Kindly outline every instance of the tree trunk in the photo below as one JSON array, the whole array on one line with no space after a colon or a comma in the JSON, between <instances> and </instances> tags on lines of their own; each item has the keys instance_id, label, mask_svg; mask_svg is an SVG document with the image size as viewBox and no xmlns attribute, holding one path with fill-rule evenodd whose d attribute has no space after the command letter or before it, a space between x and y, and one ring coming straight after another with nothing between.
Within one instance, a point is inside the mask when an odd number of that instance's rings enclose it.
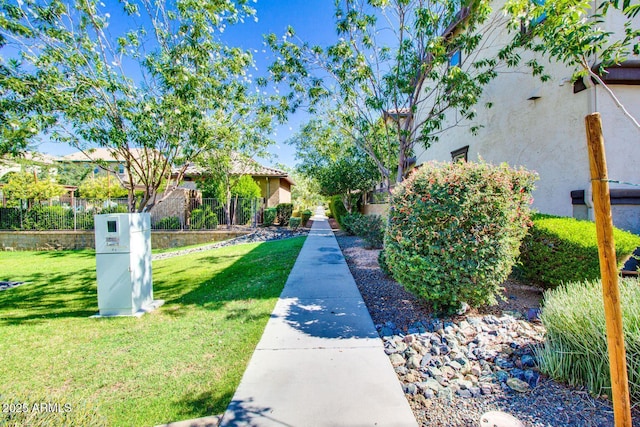
<instances>
[{"instance_id":1,"label":"tree trunk","mask_svg":"<svg viewBox=\"0 0 640 427\"><path fill-rule=\"evenodd\" d=\"M231 196L230 187L231 186L227 185L226 198L225 204L226 204L225 213L227 225L227 229L231 229Z\"/></svg>"}]
</instances>

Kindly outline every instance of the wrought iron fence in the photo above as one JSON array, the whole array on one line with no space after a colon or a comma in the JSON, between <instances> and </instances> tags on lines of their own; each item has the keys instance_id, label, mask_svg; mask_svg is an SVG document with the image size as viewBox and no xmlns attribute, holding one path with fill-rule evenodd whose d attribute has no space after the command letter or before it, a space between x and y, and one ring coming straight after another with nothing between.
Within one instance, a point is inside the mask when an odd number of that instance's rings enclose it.
<instances>
[{"instance_id":1,"label":"wrought iron fence","mask_svg":"<svg viewBox=\"0 0 640 427\"><path fill-rule=\"evenodd\" d=\"M0 207L0 230L94 230L94 215L109 213L128 213L127 199L115 199L100 201L74 198L65 200L53 200L41 202L20 201L9 206ZM152 229L163 230L213 230L220 226L235 225L256 227L261 221L264 204L264 199L231 199L229 206L220 200L196 198L189 199L181 198L169 198L158 203L150 210Z\"/></svg>"}]
</instances>

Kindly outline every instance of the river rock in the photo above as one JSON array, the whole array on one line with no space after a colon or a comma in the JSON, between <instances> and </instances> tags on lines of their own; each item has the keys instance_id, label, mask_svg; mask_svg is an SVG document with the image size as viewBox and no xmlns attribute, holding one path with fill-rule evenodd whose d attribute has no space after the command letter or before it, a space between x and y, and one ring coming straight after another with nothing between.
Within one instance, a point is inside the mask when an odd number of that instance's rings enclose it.
<instances>
[{"instance_id":1,"label":"river rock","mask_svg":"<svg viewBox=\"0 0 640 427\"><path fill-rule=\"evenodd\" d=\"M525 393L531 390L529 384L523 381L516 378L509 378L506 382L507 386L513 390L521 393Z\"/></svg>"}]
</instances>

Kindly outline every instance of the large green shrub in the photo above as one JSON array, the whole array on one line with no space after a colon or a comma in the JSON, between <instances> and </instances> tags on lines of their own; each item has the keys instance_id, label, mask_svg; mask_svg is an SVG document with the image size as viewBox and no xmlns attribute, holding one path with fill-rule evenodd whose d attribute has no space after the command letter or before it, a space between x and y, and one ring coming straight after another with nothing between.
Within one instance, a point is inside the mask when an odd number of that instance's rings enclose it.
<instances>
[{"instance_id":1,"label":"large green shrub","mask_svg":"<svg viewBox=\"0 0 640 427\"><path fill-rule=\"evenodd\" d=\"M472 306L496 303L495 295L510 272L518 255L520 244L530 223L529 207L535 174L522 169L514 170L505 165L497 167L484 163L459 162L451 163L430 163L425 164L397 187L392 196L389 225L385 237L385 259L394 277L410 291L431 303L436 310L449 311L457 309L463 301Z\"/></svg>"},{"instance_id":2,"label":"large green shrub","mask_svg":"<svg viewBox=\"0 0 640 427\"><path fill-rule=\"evenodd\" d=\"M361 220L362 214L358 213L346 213L341 219L340 224L343 231L350 235L355 235L357 234L355 230L357 222Z\"/></svg>"},{"instance_id":3,"label":"large green shrub","mask_svg":"<svg viewBox=\"0 0 640 427\"><path fill-rule=\"evenodd\" d=\"M295 230L296 229L301 225L301 218L299 217L291 217L289 220L289 226L290 228Z\"/></svg>"},{"instance_id":4,"label":"large green shrub","mask_svg":"<svg viewBox=\"0 0 640 427\"><path fill-rule=\"evenodd\" d=\"M542 372L556 379L574 385L586 385L594 395L610 394L610 380L602 286L599 280L567 283L555 289L546 291L541 319L547 331L544 346L537 350L538 361ZM640 403L640 285L636 279L627 279L620 282L620 289L623 318L623 323L631 399L634 404Z\"/></svg>"},{"instance_id":5,"label":"large green shrub","mask_svg":"<svg viewBox=\"0 0 640 427\"><path fill-rule=\"evenodd\" d=\"M256 182L250 175L243 175L232 189L231 193L234 198L237 197L236 218L237 223L243 225L250 223L252 220L254 206L256 206L255 199L260 198L261 194L260 186Z\"/></svg>"},{"instance_id":6,"label":"large green shrub","mask_svg":"<svg viewBox=\"0 0 640 427\"><path fill-rule=\"evenodd\" d=\"M281 203L276 206L277 218L277 223L281 226L287 226L291 217L293 210L293 204L289 203Z\"/></svg>"},{"instance_id":7,"label":"large green shrub","mask_svg":"<svg viewBox=\"0 0 640 427\"><path fill-rule=\"evenodd\" d=\"M155 222L153 229L168 230L177 230L181 228L180 219L177 217L172 216L170 217L164 217Z\"/></svg>"},{"instance_id":8,"label":"large green shrub","mask_svg":"<svg viewBox=\"0 0 640 427\"><path fill-rule=\"evenodd\" d=\"M381 248L383 244L385 224L381 217L376 215L363 215L359 213L347 213L342 218L341 228L349 234L356 235L363 238L367 248Z\"/></svg>"},{"instance_id":9,"label":"large green shrub","mask_svg":"<svg viewBox=\"0 0 640 427\"><path fill-rule=\"evenodd\" d=\"M534 215L533 220L534 224L523 241L521 248L519 273L525 278L546 288L554 287L564 282L571 282L587 280L594 280L600 277L598 247L595 223L583 220L545 215ZM614 237L617 260L620 267L630 257L635 249L640 246L640 236L614 228Z\"/></svg>"},{"instance_id":10,"label":"large green shrub","mask_svg":"<svg viewBox=\"0 0 640 427\"><path fill-rule=\"evenodd\" d=\"M22 209L15 207L0 207L0 230L7 230L18 229L21 227L21 223Z\"/></svg>"},{"instance_id":11,"label":"large green shrub","mask_svg":"<svg viewBox=\"0 0 640 427\"><path fill-rule=\"evenodd\" d=\"M342 228L342 218L348 213L346 209L342 200L341 196L332 196L329 202L329 206L331 213L333 217L338 223Z\"/></svg>"},{"instance_id":12,"label":"large green shrub","mask_svg":"<svg viewBox=\"0 0 640 427\"><path fill-rule=\"evenodd\" d=\"M209 229L216 229L218 225L218 220L217 215L213 212L209 206L206 206L202 208L193 209L191 212L191 216L190 229L194 230Z\"/></svg>"},{"instance_id":13,"label":"large green shrub","mask_svg":"<svg viewBox=\"0 0 640 427\"><path fill-rule=\"evenodd\" d=\"M268 226L269 226L273 225L277 216L277 213L276 208L267 208L264 210L263 217L263 225Z\"/></svg>"},{"instance_id":14,"label":"large green shrub","mask_svg":"<svg viewBox=\"0 0 640 427\"><path fill-rule=\"evenodd\" d=\"M71 209L60 206L48 206L36 205L27 210L22 227L27 230L64 230L73 229L73 212Z\"/></svg>"},{"instance_id":15,"label":"large green shrub","mask_svg":"<svg viewBox=\"0 0 640 427\"><path fill-rule=\"evenodd\" d=\"M385 228L385 221L380 215L363 215L361 220L356 225L356 234L364 239L366 248L370 248L379 249L383 247Z\"/></svg>"},{"instance_id":16,"label":"large green shrub","mask_svg":"<svg viewBox=\"0 0 640 427\"><path fill-rule=\"evenodd\" d=\"M306 227L308 222L312 215L312 213L309 209L305 210L301 213L302 225L304 227Z\"/></svg>"}]
</instances>

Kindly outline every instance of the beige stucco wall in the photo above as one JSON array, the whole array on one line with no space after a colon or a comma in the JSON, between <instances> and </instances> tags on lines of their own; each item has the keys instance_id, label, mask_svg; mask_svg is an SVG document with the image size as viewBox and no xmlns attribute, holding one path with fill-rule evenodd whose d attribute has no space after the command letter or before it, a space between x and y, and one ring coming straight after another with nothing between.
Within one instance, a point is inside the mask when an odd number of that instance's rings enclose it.
<instances>
[{"instance_id":1,"label":"beige stucco wall","mask_svg":"<svg viewBox=\"0 0 640 427\"><path fill-rule=\"evenodd\" d=\"M387 216L389 211L389 204L385 203L383 204L365 204L363 207L363 215L372 215Z\"/></svg>"},{"instance_id":2,"label":"beige stucco wall","mask_svg":"<svg viewBox=\"0 0 640 427\"><path fill-rule=\"evenodd\" d=\"M279 190L278 188L279 196L279 203L291 203L291 187L290 183L289 183L283 179L279 179Z\"/></svg>"},{"instance_id":3,"label":"beige stucco wall","mask_svg":"<svg viewBox=\"0 0 640 427\"><path fill-rule=\"evenodd\" d=\"M261 196L266 199L266 207L274 207L280 203L291 203L291 187L288 182L278 177L258 177L260 178L253 177L260 187L261 191Z\"/></svg>"},{"instance_id":4,"label":"beige stucco wall","mask_svg":"<svg viewBox=\"0 0 640 427\"><path fill-rule=\"evenodd\" d=\"M640 183L640 134L619 111L600 86L574 94L570 78L573 71L560 64L549 64L546 68L552 79L544 83L529 73L509 72L502 73L487 86L478 105L474 124L483 126L475 136L471 135L468 123L443 132L439 140L426 151L421 147L416 150L419 164L430 160L451 161L451 152L468 145L468 157L471 162L480 158L492 163L506 162L513 166L523 166L538 172L540 179L535 190L533 207L541 212L571 217L573 211L570 194L571 190L584 190L590 185L584 116L597 110L602 114L610 178ZM625 105L636 117L640 117L640 86L617 86L610 86ZM640 215L640 207L623 210L618 215L619 223L626 222L620 215ZM495 41L497 46L508 37L504 31ZM483 106L489 101L494 106L488 109ZM523 63L528 59L525 52Z\"/></svg>"}]
</instances>

